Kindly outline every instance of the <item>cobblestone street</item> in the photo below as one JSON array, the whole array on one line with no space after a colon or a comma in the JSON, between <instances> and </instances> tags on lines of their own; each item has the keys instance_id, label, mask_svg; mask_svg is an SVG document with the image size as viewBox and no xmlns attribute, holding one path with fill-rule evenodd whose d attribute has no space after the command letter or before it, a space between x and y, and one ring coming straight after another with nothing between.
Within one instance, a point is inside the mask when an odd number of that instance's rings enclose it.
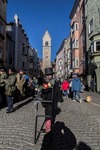
<instances>
[{"instance_id":1,"label":"cobblestone street","mask_svg":"<svg viewBox=\"0 0 100 150\"><path fill-rule=\"evenodd\" d=\"M0 150L40 150L42 142L43 136L45 134L41 134L39 139L36 145L34 143L34 130L35 120L34 101L31 99L27 99L23 101L15 104L16 109L13 113L7 114L6 115L5 108L0 111ZM92 150L100 150L100 104L99 99L100 101L100 95L95 93L93 94L90 93L93 97L93 101L92 103L88 103L84 101L81 104L76 101L74 102L70 99L65 99L63 103L61 105L61 113L57 116L56 120L62 121L65 123L66 127L68 127L75 136L78 145L79 142L83 142L89 146L90 146ZM39 120L39 124L40 126L43 120ZM41 108L42 112L41 113L45 111ZM85 93L84 93L85 95L89 93Z\"/></svg>"}]
</instances>

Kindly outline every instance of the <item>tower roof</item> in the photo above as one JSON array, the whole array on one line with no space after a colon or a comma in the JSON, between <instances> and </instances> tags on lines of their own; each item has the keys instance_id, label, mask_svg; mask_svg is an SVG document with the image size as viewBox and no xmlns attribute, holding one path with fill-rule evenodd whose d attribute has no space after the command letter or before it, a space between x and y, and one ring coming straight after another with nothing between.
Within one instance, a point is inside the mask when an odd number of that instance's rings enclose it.
<instances>
[{"instance_id":1,"label":"tower roof","mask_svg":"<svg viewBox=\"0 0 100 150\"><path fill-rule=\"evenodd\" d=\"M49 37L51 40L51 37L47 29L46 32L44 34L43 39L45 37Z\"/></svg>"}]
</instances>

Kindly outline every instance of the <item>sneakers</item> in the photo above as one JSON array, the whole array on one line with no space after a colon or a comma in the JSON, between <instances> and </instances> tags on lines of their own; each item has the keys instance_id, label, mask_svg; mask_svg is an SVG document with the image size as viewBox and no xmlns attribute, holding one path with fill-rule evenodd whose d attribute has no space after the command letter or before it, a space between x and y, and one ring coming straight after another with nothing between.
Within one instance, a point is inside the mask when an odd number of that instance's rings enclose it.
<instances>
[{"instance_id":1,"label":"sneakers","mask_svg":"<svg viewBox=\"0 0 100 150\"><path fill-rule=\"evenodd\" d=\"M73 101L75 102L74 98Z\"/></svg>"},{"instance_id":2,"label":"sneakers","mask_svg":"<svg viewBox=\"0 0 100 150\"><path fill-rule=\"evenodd\" d=\"M45 129L46 133L50 132L51 130L51 120L47 120L45 123Z\"/></svg>"},{"instance_id":3,"label":"sneakers","mask_svg":"<svg viewBox=\"0 0 100 150\"><path fill-rule=\"evenodd\" d=\"M82 103L82 100L80 98L79 103Z\"/></svg>"},{"instance_id":4,"label":"sneakers","mask_svg":"<svg viewBox=\"0 0 100 150\"><path fill-rule=\"evenodd\" d=\"M12 109L8 110L10 109L6 109L6 113L11 113L15 111Z\"/></svg>"}]
</instances>

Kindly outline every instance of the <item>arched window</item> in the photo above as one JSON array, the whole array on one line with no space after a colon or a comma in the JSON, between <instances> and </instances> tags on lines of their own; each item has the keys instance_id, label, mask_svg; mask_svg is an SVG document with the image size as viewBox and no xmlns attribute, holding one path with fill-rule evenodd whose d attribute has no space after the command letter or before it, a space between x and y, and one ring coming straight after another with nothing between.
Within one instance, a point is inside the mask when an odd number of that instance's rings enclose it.
<instances>
[{"instance_id":1,"label":"arched window","mask_svg":"<svg viewBox=\"0 0 100 150\"><path fill-rule=\"evenodd\" d=\"M45 44L45 46L48 46L48 41L46 41Z\"/></svg>"}]
</instances>

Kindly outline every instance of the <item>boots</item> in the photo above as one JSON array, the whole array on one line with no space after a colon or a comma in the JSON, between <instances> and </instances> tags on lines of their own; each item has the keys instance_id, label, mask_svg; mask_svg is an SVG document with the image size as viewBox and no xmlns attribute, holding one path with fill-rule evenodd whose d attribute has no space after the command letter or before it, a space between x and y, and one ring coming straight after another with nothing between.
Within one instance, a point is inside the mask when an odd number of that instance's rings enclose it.
<instances>
[{"instance_id":1,"label":"boots","mask_svg":"<svg viewBox=\"0 0 100 150\"><path fill-rule=\"evenodd\" d=\"M46 133L50 132L51 130L51 120L47 120L45 123L45 129Z\"/></svg>"}]
</instances>

